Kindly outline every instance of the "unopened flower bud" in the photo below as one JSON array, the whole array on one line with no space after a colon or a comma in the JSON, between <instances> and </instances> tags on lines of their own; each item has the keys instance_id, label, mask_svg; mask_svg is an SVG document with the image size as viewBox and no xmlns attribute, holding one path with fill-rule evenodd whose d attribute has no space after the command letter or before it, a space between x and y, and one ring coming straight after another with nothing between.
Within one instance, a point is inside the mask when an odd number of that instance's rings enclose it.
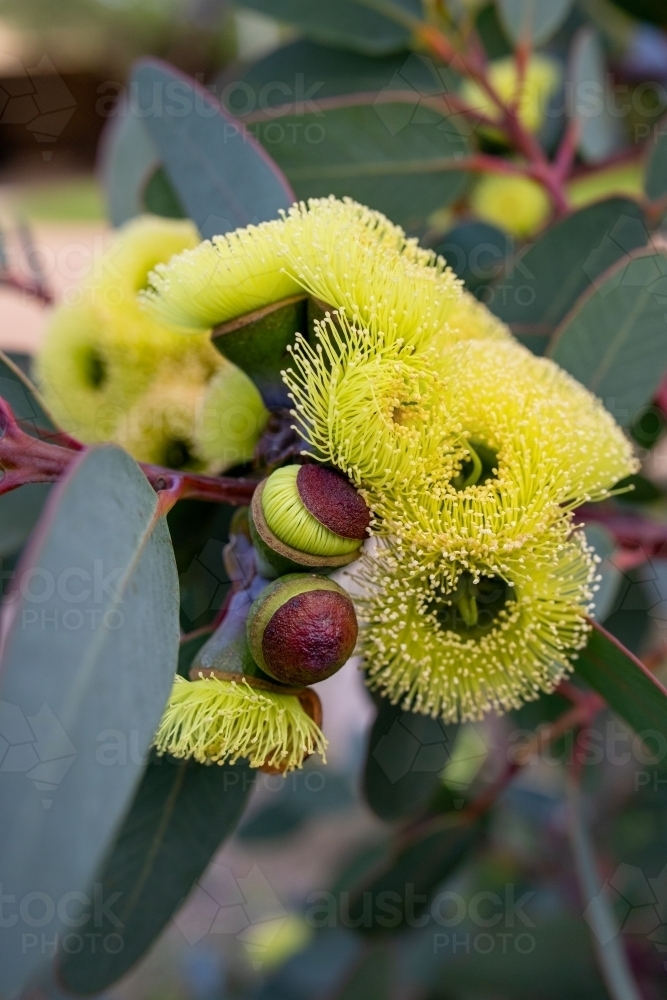
<instances>
[{"instance_id":1,"label":"unopened flower bud","mask_svg":"<svg viewBox=\"0 0 667 1000\"><path fill-rule=\"evenodd\" d=\"M363 499L345 476L333 469L320 465L311 464L300 466L288 466L278 469L258 487L253 498L252 511L257 546L279 574L299 568L333 568L346 565L357 558L370 522L370 514Z\"/></svg>"},{"instance_id":2,"label":"unopened flower bud","mask_svg":"<svg viewBox=\"0 0 667 1000\"><path fill-rule=\"evenodd\" d=\"M275 581L257 598L250 611L247 622L248 643L254 660L266 674L280 682L293 685L312 684L330 676L342 667L354 650L358 629L353 603L345 591L334 581L314 575L289 574Z\"/></svg>"}]
</instances>

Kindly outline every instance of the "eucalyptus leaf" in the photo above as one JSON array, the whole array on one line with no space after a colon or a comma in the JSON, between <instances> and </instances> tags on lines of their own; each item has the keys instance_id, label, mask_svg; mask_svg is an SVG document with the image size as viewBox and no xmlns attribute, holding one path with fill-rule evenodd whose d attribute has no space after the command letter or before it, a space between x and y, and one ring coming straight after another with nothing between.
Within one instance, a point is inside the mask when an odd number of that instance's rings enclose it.
<instances>
[{"instance_id":1,"label":"eucalyptus leaf","mask_svg":"<svg viewBox=\"0 0 667 1000\"><path fill-rule=\"evenodd\" d=\"M350 918L362 933L394 933L401 928L419 926L418 921L438 888L467 858L481 837L483 826L479 821L472 824L436 821L422 836L413 836L408 844L391 857L374 879L361 882L350 894Z\"/></svg>"},{"instance_id":2,"label":"eucalyptus leaf","mask_svg":"<svg viewBox=\"0 0 667 1000\"><path fill-rule=\"evenodd\" d=\"M169 180L163 167L158 167L146 183L143 194L143 204L148 212L168 218L185 218L185 212L175 191Z\"/></svg>"},{"instance_id":3,"label":"eucalyptus leaf","mask_svg":"<svg viewBox=\"0 0 667 1000\"><path fill-rule=\"evenodd\" d=\"M643 213L639 205L631 199L615 197L591 205L573 213L551 227L530 246L521 248L514 259L510 258L503 273L491 291L490 306L499 317L510 324L515 335L524 337L528 347L542 340L542 347L585 289L603 272L629 252L646 244L648 233Z\"/></svg>"},{"instance_id":4,"label":"eucalyptus leaf","mask_svg":"<svg viewBox=\"0 0 667 1000\"><path fill-rule=\"evenodd\" d=\"M573 5L573 0L496 0L501 22L510 39L514 42L528 41L535 45L542 45L555 33L565 20Z\"/></svg>"},{"instance_id":5,"label":"eucalyptus leaf","mask_svg":"<svg viewBox=\"0 0 667 1000\"><path fill-rule=\"evenodd\" d=\"M652 201L667 197L667 131L663 120L661 126L655 130L655 135L649 140L648 147L649 156L645 172L644 189L647 197Z\"/></svg>"},{"instance_id":6,"label":"eucalyptus leaf","mask_svg":"<svg viewBox=\"0 0 667 1000\"><path fill-rule=\"evenodd\" d=\"M20 488L0 496L0 560L19 551L28 538L38 521L44 505L52 487L47 483L26 484Z\"/></svg>"},{"instance_id":7,"label":"eucalyptus leaf","mask_svg":"<svg viewBox=\"0 0 667 1000\"><path fill-rule=\"evenodd\" d=\"M158 152L163 168L179 202L205 238L276 217L281 208L287 208L294 199L288 184L276 166L238 122L225 112L206 90L165 63L154 60L142 60L136 64L131 81L144 114L143 123Z\"/></svg>"},{"instance_id":8,"label":"eucalyptus leaf","mask_svg":"<svg viewBox=\"0 0 667 1000\"><path fill-rule=\"evenodd\" d=\"M507 233L490 224L479 221L469 221L461 223L448 231L444 238L434 248L437 253L442 255L455 272L465 283L468 289L475 292L482 287L488 286L503 271L506 258L512 253L512 241Z\"/></svg>"},{"instance_id":9,"label":"eucalyptus leaf","mask_svg":"<svg viewBox=\"0 0 667 1000\"><path fill-rule=\"evenodd\" d=\"M67 990L76 994L97 993L109 987L146 953L206 869L213 855L237 824L253 785L255 773L244 761L220 766L207 766L195 762L152 757L121 829L96 878L101 896L114 900L113 906L95 930L103 936L114 934L114 951L99 951L90 939L76 954L65 954L61 961L60 976Z\"/></svg>"},{"instance_id":10,"label":"eucalyptus leaf","mask_svg":"<svg viewBox=\"0 0 667 1000\"><path fill-rule=\"evenodd\" d=\"M308 315L308 301L306 295L297 295L263 308L217 327L212 332L212 344L230 361L242 369L255 383L266 405L270 407L291 405L288 392L279 373L291 363L287 347L293 344L297 330L307 335Z\"/></svg>"},{"instance_id":11,"label":"eucalyptus leaf","mask_svg":"<svg viewBox=\"0 0 667 1000\"><path fill-rule=\"evenodd\" d=\"M362 0L336 0L335 4L328 0L241 0L242 5L297 27L310 37L329 45L347 48L371 55L380 55L406 48L411 36L410 24L412 20L421 18L423 13L421 0L396 0L369 2Z\"/></svg>"},{"instance_id":12,"label":"eucalyptus leaf","mask_svg":"<svg viewBox=\"0 0 667 1000\"><path fill-rule=\"evenodd\" d=\"M595 624L586 647L580 654L575 664L575 673L600 694L614 711L623 719L652 747L652 740L657 736L662 742L667 734L667 691L642 663L613 636L600 625Z\"/></svg>"},{"instance_id":13,"label":"eucalyptus leaf","mask_svg":"<svg viewBox=\"0 0 667 1000\"><path fill-rule=\"evenodd\" d=\"M458 726L446 725L436 719L406 711L384 699L380 699L378 713L371 731L364 775L364 794L372 810L383 820L395 820L406 816L416 810L425 808L439 788L441 773L448 763Z\"/></svg>"},{"instance_id":14,"label":"eucalyptus leaf","mask_svg":"<svg viewBox=\"0 0 667 1000\"><path fill-rule=\"evenodd\" d=\"M667 253L649 248L621 259L582 296L555 333L549 353L555 361L597 395L622 425L631 426L640 410L652 399L667 369L667 340L664 334L664 318L667 301Z\"/></svg>"},{"instance_id":15,"label":"eucalyptus leaf","mask_svg":"<svg viewBox=\"0 0 667 1000\"><path fill-rule=\"evenodd\" d=\"M251 66L238 81L232 81L222 88L228 111L242 118L248 114L290 104L294 111L312 109L312 102L347 94L363 93L372 94L388 91L405 91L419 95L443 94L456 90L458 77L448 67L436 64L426 56L408 51L372 58L353 52L322 45L307 39L299 39L270 53Z\"/></svg>"},{"instance_id":16,"label":"eucalyptus leaf","mask_svg":"<svg viewBox=\"0 0 667 1000\"><path fill-rule=\"evenodd\" d=\"M317 112L310 110L298 114L273 112L254 127L257 137L284 172L299 198L329 196L349 196L382 212L411 231L423 226L432 212L448 204L462 193L469 176L456 168L456 162L468 151L468 142L451 116L421 102L418 95L406 102L387 102L360 94L354 102L342 96L338 107L333 98Z\"/></svg>"},{"instance_id":17,"label":"eucalyptus leaf","mask_svg":"<svg viewBox=\"0 0 667 1000\"><path fill-rule=\"evenodd\" d=\"M606 159L622 145L623 137L619 118L612 116L610 109L610 97L604 53L598 36L593 28L587 26L580 29L573 41L571 53L569 73L574 103L574 116L579 124L579 150L584 160L589 163L597 163Z\"/></svg>"},{"instance_id":18,"label":"eucalyptus leaf","mask_svg":"<svg viewBox=\"0 0 667 1000\"><path fill-rule=\"evenodd\" d=\"M178 593L175 561L165 521L157 516L157 497L135 462L117 447L105 446L82 452L52 492L45 513L17 569L14 586L4 605L0 681L3 737L7 742L0 785L2 888L19 902L28 898L41 898L51 936L69 931L74 909L79 929L94 922L93 895L86 897L96 870L130 801L172 684L178 650ZM0 935L0 991L12 994L24 985L44 957L39 948L22 947L23 935L34 928L23 916ZM111 733L120 742L132 740L137 753L115 767L100 756L100 742Z\"/></svg>"},{"instance_id":19,"label":"eucalyptus leaf","mask_svg":"<svg viewBox=\"0 0 667 1000\"><path fill-rule=\"evenodd\" d=\"M14 415L23 430L35 437L47 438L59 432L58 428L35 387L21 369L5 354L0 351L0 396L10 404Z\"/></svg>"},{"instance_id":20,"label":"eucalyptus leaf","mask_svg":"<svg viewBox=\"0 0 667 1000\"><path fill-rule=\"evenodd\" d=\"M145 127L143 119L136 113L140 109L136 103L121 98L104 131L100 151L100 174L106 197L110 220L114 226L118 226L145 211L144 193L149 180L159 167L160 162L156 147Z\"/></svg>"},{"instance_id":21,"label":"eucalyptus leaf","mask_svg":"<svg viewBox=\"0 0 667 1000\"><path fill-rule=\"evenodd\" d=\"M594 618L602 623L612 610L621 583L622 573L610 559L616 549L616 542L610 531L600 524L593 522L586 525L585 530L586 541L600 560L597 571L600 578L594 600Z\"/></svg>"}]
</instances>

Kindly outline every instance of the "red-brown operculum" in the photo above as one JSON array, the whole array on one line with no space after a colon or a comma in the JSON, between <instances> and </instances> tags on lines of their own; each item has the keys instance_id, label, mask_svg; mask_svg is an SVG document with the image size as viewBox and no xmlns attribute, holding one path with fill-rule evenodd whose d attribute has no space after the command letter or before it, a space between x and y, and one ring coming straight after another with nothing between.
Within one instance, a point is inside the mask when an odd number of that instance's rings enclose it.
<instances>
[{"instance_id":1,"label":"red-brown operculum","mask_svg":"<svg viewBox=\"0 0 667 1000\"><path fill-rule=\"evenodd\" d=\"M249 615L247 624L248 640L253 657L264 672L278 681L292 685L308 685L329 677L339 669L352 654L356 643L358 628L353 603L343 589L331 580L308 574L288 574L272 583L255 601Z\"/></svg>"},{"instance_id":2,"label":"red-brown operculum","mask_svg":"<svg viewBox=\"0 0 667 1000\"><path fill-rule=\"evenodd\" d=\"M345 538L365 539L370 522L370 513L363 499L345 476L333 469L315 464L307 464L300 467L296 479L297 488L301 500L309 512L322 524L335 533Z\"/></svg>"}]
</instances>

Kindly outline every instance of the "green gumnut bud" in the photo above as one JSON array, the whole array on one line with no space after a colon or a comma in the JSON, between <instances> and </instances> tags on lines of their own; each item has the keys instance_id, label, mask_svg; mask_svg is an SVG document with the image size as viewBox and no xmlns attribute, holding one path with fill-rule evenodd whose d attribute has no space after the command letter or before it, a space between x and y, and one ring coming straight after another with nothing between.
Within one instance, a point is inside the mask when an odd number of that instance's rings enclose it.
<instances>
[{"instance_id":1,"label":"green gumnut bud","mask_svg":"<svg viewBox=\"0 0 667 1000\"><path fill-rule=\"evenodd\" d=\"M293 685L308 685L327 678L340 669L352 654L356 643L358 628L354 606L348 594L334 581L311 574L289 574L273 582L253 603L247 621L247 633L250 650L255 661L266 674L280 682Z\"/></svg>"},{"instance_id":2,"label":"green gumnut bud","mask_svg":"<svg viewBox=\"0 0 667 1000\"><path fill-rule=\"evenodd\" d=\"M261 561L268 562L273 569L272 576L298 569L331 569L347 565L358 557L370 523L370 514L362 498L345 476L333 469L315 464L287 466L277 470L259 485L253 498L252 508L253 536Z\"/></svg>"}]
</instances>

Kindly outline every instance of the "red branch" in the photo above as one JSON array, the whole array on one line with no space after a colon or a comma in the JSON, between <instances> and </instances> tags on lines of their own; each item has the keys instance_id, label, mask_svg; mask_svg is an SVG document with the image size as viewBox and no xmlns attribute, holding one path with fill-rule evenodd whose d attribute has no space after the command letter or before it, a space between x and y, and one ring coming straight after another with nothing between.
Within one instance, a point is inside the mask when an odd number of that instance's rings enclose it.
<instances>
[{"instance_id":1,"label":"red branch","mask_svg":"<svg viewBox=\"0 0 667 1000\"><path fill-rule=\"evenodd\" d=\"M639 550L644 557L667 557L667 524L636 515L621 513L597 504L580 508L576 515L576 520L583 523L596 522L601 524L610 531L619 546L631 550Z\"/></svg>"},{"instance_id":2,"label":"red branch","mask_svg":"<svg viewBox=\"0 0 667 1000\"><path fill-rule=\"evenodd\" d=\"M65 434L53 435L53 442L31 436L19 426L8 403L0 397L0 467L5 471L0 483L0 496L24 484L56 481L64 474L75 457L85 446ZM257 483L246 479L229 477L213 477L186 472L181 472L150 464L139 463L142 470L153 487L160 495L161 513L166 513L177 500L189 498L241 506L249 504Z\"/></svg>"}]
</instances>

